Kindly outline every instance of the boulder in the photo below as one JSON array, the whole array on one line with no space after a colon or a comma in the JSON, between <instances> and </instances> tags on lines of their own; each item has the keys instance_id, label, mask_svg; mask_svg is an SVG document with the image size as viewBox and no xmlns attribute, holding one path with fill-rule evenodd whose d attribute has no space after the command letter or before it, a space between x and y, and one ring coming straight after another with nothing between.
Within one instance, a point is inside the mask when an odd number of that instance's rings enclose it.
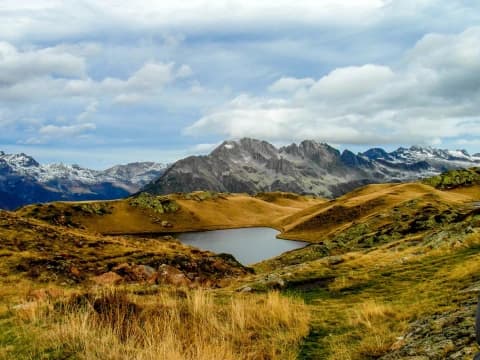
<instances>
[{"instance_id":1,"label":"boulder","mask_svg":"<svg viewBox=\"0 0 480 360\"><path fill-rule=\"evenodd\" d=\"M123 280L122 276L121 276L116 273L111 271L91 278L91 279L95 284L100 285L116 285L122 282Z\"/></svg>"},{"instance_id":2,"label":"boulder","mask_svg":"<svg viewBox=\"0 0 480 360\"><path fill-rule=\"evenodd\" d=\"M163 264L159 267L158 272L157 283L162 284L167 284L177 286L191 286L192 282L188 278L183 272L172 266L165 264Z\"/></svg>"},{"instance_id":3,"label":"boulder","mask_svg":"<svg viewBox=\"0 0 480 360\"><path fill-rule=\"evenodd\" d=\"M122 263L113 268L112 271L120 275L124 280L132 282L140 282L149 281L155 274L155 269L147 265L131 265L127 263Z\"/></svg>"},{"instance_id":4,"label":"boulder","mask_svg":"<svg viewBox=\"0 0 480 360\"><path fill-rule=\"evenodd\" d=\"M163 220L165 221L161 221L161 223L162 227L169 228L173 227L173 225L167 221Z\"/></svg>"},{"instance_id":5,"label":"boulder","mask_svg":"<svg viewBox=\"0 0 480 360\"><path fill-rule=\"evenodd\" d=\"M30 300L41 300L39 301L56 299L60 297L64 294L62 290L60 290L52 288L41 288L43 289L39 289L31 290L27 295L27 299Z\"/></svg>"}]
</instances>

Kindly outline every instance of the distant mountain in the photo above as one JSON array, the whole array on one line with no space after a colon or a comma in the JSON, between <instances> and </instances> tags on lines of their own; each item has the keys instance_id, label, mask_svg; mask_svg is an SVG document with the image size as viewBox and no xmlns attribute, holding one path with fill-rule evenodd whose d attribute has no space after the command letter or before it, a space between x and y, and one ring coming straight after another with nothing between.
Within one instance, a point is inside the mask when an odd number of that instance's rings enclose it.
<instances>
[{"instance_id":1,"label":"distant mountain","mask_svg":"<svg viewBox=\"0 0 480 360\"><path fill-rule=\"evenodd\" d=\"M151 162L141 162L115 166L106 170L101 171L83 168L77 165L52 164L44 165L39 164L35 159L23 153L17 154L6 154L0 150L0 208L11 209L30 203L60 200L76 200L109 199L127 196L137 191L154 179L158 178L165 171L165 165Z\"/></svg>"},{"instance_id":2,"label":"distant mountain","mask_svg":"<svg viewBox=\"0 0 480 360\"><path fill-rule=\"evenodd\" d=\"M143 190L155 194L204 190L254 193L264 191L288 191L332 197L341 195L359 186L371 183L386 182L401 182L436 175L446 170L476 166L480 166L480 155L470 155L464 150L451 151L413 146L409 148L400 148L390 153L380 148L373 148L363 153L355 154L348 150L341 152L327 144L308 140L278 148L267 142L248 138L235 141L225 141L207 156L190 156L175 163L158 179L147 185Z\"/></svg>"}]
</instances>

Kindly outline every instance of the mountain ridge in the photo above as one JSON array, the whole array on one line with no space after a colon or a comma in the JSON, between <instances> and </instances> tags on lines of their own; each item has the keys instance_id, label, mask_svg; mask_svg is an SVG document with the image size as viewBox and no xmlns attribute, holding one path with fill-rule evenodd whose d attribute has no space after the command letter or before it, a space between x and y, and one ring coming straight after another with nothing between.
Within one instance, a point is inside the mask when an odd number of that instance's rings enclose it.
<instances>
[{"instance_id":1,"label":"mountain ridge","mask_svg":"<svg viewBox=\"0 0 480 360\"><path fill-rule=\"evenodd\" d=\"M180 160L171 165L162 176L144 187L142 191L158 194L204 190L227 192L240 192L253 193L265 191L283 191L331 197L339 196L359 186L377 182L403 182L436 175L448 170L464 168L480 165L480 155L470 155L466 150L447 150L428 147L412 146L408 148L401 147L394 151L389 152L377 147L356 154L347 149L342 152L326 143L320 143L313 140L306 140L277 148L268 142L250 138L243 138L239 140L227 140L214 149L209 155L191 156Z\"/></svg>"},{"instance_id":2,"label":"mountain ridge","mask_svg":"<svg viewBox=\"0 0 480 360\"><path fill-rule=\"evenodd\" d=\"M105 170L94 170L82 167L76 164L68 165L61 163L47 164L43 165L39 163L32 157L24 153L10 154L0 151L0 208L11 209L31 203L61 200L93 200L100 199L104 200L127 196L137 191L148 182L161 175L167 165L151 162L139 162L113 166Z\"/></svg>"}]
</instances>

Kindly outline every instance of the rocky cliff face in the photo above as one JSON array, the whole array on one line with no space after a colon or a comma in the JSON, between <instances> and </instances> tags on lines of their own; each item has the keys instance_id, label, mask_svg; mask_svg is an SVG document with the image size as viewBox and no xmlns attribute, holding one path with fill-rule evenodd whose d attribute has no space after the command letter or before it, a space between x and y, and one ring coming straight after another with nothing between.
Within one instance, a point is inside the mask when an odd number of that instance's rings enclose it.
<instances>
[{"instance_id":1,"label":"rocky cliff face","mask_svg":"<svg viewBox=\"0 0 480 360\"><path fill-rule=\"evenodd\" d=\"M75 200L112 199L127 196L136 191L163 173L165 166L161 164L149 162L118 165L104 171L100 171L83 168L77 165L52 164L42 165L26 154L6 154L0 151L0 208L11 209L30 203L60 200Z\"/></svg>"},{"instance_id":2,"label":"rocky cliff face","mask_svg":"<svg viewBox=\"0 0 480 360\"><path fill-rule=\"evenodd\" d=\"M144 190L152 193L161 194L202 190L255 193L265 191L288 191L332 197L340 195L362 185L370 183L405 181L438 174L445 170L476 166L480 164L480 156L470 156L466 151L453 151L419 147L401 148L389 153L379 148L374 148L362 153L355 154L347 149L342 153L327 144L306 140L300 143L277 148L267 142L248 138L235 141L225 141L207 156L192 156L181 160L172 165L160 178L146 186Z\"/></svg>"}]
</instances>

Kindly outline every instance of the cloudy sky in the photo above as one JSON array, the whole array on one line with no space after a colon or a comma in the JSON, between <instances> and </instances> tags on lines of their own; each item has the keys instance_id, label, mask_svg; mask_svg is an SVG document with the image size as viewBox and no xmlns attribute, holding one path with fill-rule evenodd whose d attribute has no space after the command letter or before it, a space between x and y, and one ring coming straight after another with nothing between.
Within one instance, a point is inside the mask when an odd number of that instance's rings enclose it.
<instances>
[{"instance_id":1,"label":"cloudy sky","mask_svg":"<svg viewBox=\"0 0 480 360\"><path fill-rule=\"evenodd\" d=\"M446 148L464 148L473 153L480 152L480 25L480 2L472 0L255 0L183 0L179 2L107 0L0 0L0 148L9 152L27 152L43 162L77 163L96 168L138 160L169 162L190 154L205 153L224 139L248 136L283 144L308 138L358 150L380 145L389 149L417 144Z\"/></svg>"}]
</instances>

